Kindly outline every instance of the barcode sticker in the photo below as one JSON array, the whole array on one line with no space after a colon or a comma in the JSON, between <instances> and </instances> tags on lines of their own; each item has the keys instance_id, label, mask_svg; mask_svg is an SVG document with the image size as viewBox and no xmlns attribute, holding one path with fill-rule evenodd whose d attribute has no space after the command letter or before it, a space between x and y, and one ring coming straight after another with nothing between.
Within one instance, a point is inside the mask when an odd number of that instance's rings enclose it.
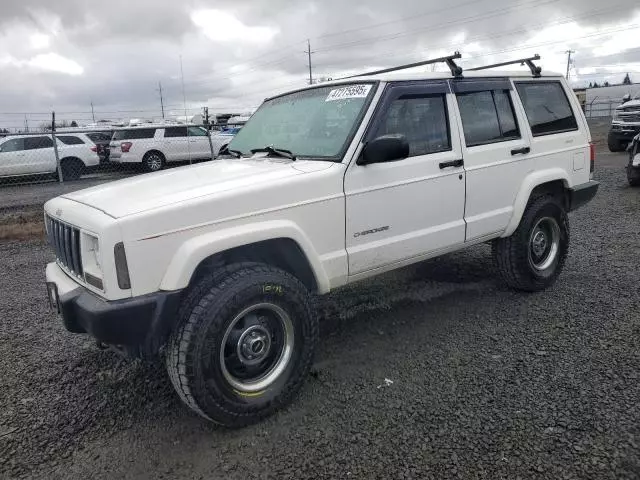
<instances>
[{"instance_id":1,"label":"barcode sticker","mask_svg":"<svg viewBox=\"0 0 640 480\"><path fill-rule=\"evenodd\" d=\"M360 85L352 85L331 90L326 99L326 102L339 100L351 98L363 98L367 96L371 88L371 84L362 84Z\"/></svg>"}]
</instances>

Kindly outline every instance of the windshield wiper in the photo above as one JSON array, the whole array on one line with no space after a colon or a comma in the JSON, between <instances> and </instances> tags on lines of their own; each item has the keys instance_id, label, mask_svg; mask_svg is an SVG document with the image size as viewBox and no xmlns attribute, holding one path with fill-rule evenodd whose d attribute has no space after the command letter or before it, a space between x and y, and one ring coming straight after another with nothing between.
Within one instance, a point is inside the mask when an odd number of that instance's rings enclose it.
<instances>
[{"instance_id":1,"label":"windshield wiper","mask_svg":"<svg viewBox=\"0 0 640 480\"><path fill-rule=\"evenodd\" d=\"M229 147L224 147L219 153L219 155L223 155L227 153L228 153L237 158L241 158L242 156L242 152L238 150L232 149L227 148Z\"/></svg>"},{"instance_id":2,"label":"windshield wiper","mask_svg":"<svg viewBox=\"0 0 640 480\"><path fill-rule=\"evenodd\" d=\"M265 152L271 155L290 159L296 161L296 156L290 150L278 148L273 146L266 146L268 147L252 149L251 152L253 154L261 152Z\"/></svg>"}]
</instances>

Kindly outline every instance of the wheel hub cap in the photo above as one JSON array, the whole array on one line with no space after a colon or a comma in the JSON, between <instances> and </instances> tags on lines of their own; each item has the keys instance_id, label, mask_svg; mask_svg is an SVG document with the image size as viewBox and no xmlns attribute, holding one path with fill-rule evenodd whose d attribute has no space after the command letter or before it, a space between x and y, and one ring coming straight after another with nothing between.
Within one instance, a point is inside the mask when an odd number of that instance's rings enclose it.
<instances>
[{"instance_id":1,"label":"wheel hub cap","mask_svg":"<svg viewBox=\"0 0 640 480\"><path fill-rule=\"evenodd\" d=\"M270 352L271 344L271 340L270 335L266 328L260 325L256 325L248 328L242 334L237 345L237 350L238 356L241 362L250 365L254 365L261 362Z\"/></svg>"},{"instance_id":2,"label":"wheel hub cap","mask_svg":"<svg viewBox=\"0 0 640 480\"><path fill-rule=\"evenodd\" d=\"M542 256L547 246L547 241L546 236L543 231L538 231L534 236L532 243L532 247L535 255L539 257Z\"/></svg>"}]
</instances>

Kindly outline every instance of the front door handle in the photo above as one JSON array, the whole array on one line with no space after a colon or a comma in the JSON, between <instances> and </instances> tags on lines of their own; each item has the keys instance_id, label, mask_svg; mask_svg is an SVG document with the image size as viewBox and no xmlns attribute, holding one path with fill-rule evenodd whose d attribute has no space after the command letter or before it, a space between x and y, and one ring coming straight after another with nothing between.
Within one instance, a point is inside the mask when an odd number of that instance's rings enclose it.
<instances>
[{"instance_id":1,"label":"front door handle","mask_svg":"<svg viewBox=\"0 0 640 480\"><path fill-rule=\"evenodd\" d=\"M521 147L523 148L515 149L511 150L511 155L526 154L530 153L530 147Z\"/></svg>"},{"instance_id":2,"label":"front door handle","mask_svg":"<svg viewBox=\"0 0 640 480\"><path fill-rule=\"evenodd\" d=\"M464 163L463 159L457 159L459 160L455 160L443 162L439 163L439 168L442 169L449 167L461 167L465 164Z\"/></svg>"}]
</instances>

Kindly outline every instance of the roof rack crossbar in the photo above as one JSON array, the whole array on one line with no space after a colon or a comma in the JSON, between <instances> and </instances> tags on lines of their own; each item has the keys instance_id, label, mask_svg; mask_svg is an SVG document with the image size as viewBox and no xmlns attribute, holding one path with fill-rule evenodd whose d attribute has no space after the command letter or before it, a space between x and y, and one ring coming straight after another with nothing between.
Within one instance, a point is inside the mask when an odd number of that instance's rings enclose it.
<instances>
[{"instance_id":1,"label":"roof rack crossbar","mask_svg":"<svg viewBox=\"0 0 640 480\"><path fill-rule=\"evenodd\" d=\"M531 72L534 77L539 77L541 73L542 69L538 66L533 63L533 61L540 60L540 55L536 54L532 57L531 57L510 61L494 64L477 67L468 69L470 71L475 71L487 69L504 66L516 64L527 65Z\"/></svg>"},{"instance_id":2,"label":"roof rack crossbar","mask_svg":"<svg viewBox=\"0 0 640 480\"><path fill-rule=\"evenodd\" d=\"M462 68L456 64L454 60L461 58L461 54L457 51L452 55L431 59L384 69L366 72L341 78L337 80L342 80L359 77L374 75L407 69L430 64L441 63L446 63L450 70L453 76L462 76Z\"/></svg>"}]
</instances>

